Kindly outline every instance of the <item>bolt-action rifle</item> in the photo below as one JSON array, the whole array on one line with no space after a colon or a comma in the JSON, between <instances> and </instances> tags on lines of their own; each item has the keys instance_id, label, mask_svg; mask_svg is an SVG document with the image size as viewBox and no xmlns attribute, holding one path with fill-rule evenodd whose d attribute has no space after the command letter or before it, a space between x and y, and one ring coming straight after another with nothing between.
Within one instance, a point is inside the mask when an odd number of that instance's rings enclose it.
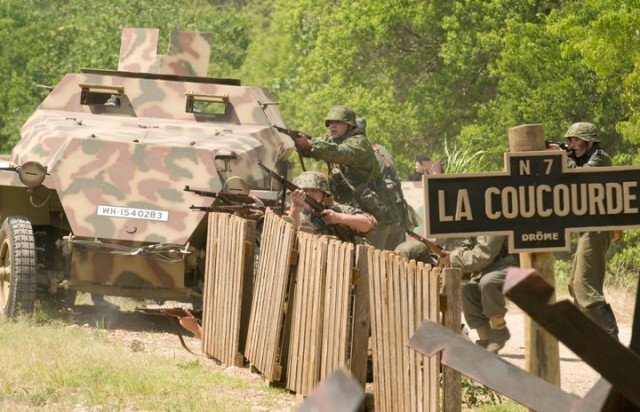
<instances>
[{"instance_id":1,"label":"bolt-action rifle","mask_svg":"<svg viewBox=\"0 0 640 412\"><path fill-rule=\"evenodd\" d=\"M250 214L259 211L264 211L266 206L253 203L249 204L226 205L204 206L197 206L191 205L190 208L192 210L209 212L216 211L228 213Z\"/></svg>"},{"instance_id":2,"label":"bolt-action rifle","mask_svg":"<svg viewBox=\"0 0 640 412\"><path fill-rule=\"evenodd\" d=\"M545 140L545 148L549 148L552 144L558 145L561 149L567 152L569 157L573 159L575 159L575 150L570 147L567 143L563 142L558 142Z\"/></svg>"},{"instance_id":3,"label":"bolt-action rifle","mask_svg":"<svg viewBox=\"0 0 640 412\"><path fill-rule=\"evenodd\" d=\"M296 140L302 135L307 139L311 139L310 135L303 133L297 130L289 129L274 125L273 127L278 131L289 136L293 141L296 145ZM303 171L306 171L306 169L303 158L300 152L298 150L298 157Z\"/></svg>"},{"instance_id":4,"label":"bolt-action rifle","mask_svg":"<svg viewBox=\"0 0 640 412\"><path fill-rule=\"evenodd\" d=\"M236 205L253 204L256 202L255 198L248 194L228 192L215 192L196 189L191 189L188 185L183 188L184 191L194 193L200 196L207 197L212 197L220 200L226 205ZM270 199L258 199L267 206L276 206L277 201Z\"/></svg>"},{"instance_id":5,"label":"bolt-action rifle","mask_svg":"<svg viewBox=\"0 0 640 412\"><path fill-rule=\"evenodd\" d=\"M300 188L292 182L267 167L260 161L258 161L258 165L274 179L280 183L283 187L290 191L299 190ZM350 229L343 225L337 224L327 225L331 230L340 240L347 241L351 241L351 233ZM310 196L309 194L305 194L305 198L304 200L311 208L316 215L320 216L323 211L329 208L327 205Z\"/></svg>"},{"instance_id":6,"label":"bolt-action rifle","mask_svg":"<svg viewBox=\"0 0 640 412\"><path fill-rule=\"evenodd\" d=\"M293 139L296 139L300 137L300 135L301 135L308 139L311 139L311 136L308 135L297 130L289 129L274 125L273 127L278 131L289 136Z\"/></svg>"},{"instance_id":7,"label":"bolt-action rifle","mask_svg":"<svg viewBox=\"0 0 640 412\"><path fill-rule=\"evenodd\" d=\"M439 257L444 257L447 253L443 248L436 244L430 241L424 237L412 231L407 229L406 232L412 238L419 241L425 245L426 245L429 250L431 254L435 254Z\"/></svg>"}]
</instances>

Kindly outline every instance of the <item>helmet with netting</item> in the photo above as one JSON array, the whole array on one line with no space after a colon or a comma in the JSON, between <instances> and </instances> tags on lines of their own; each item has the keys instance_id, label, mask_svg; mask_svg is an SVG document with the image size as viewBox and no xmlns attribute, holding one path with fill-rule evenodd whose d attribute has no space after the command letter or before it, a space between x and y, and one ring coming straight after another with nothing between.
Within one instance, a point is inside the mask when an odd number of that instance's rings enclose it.
<instances>
[{"instance_id":1,"label":"helmet with netting","mask_svg":"<svg viewBox=\"0 0 640 412\"><path fill-rule=\"evenodd\" d=\"M428 247L426 245L419 241L411 239L404 242L398 245L395 250L397 252L402 256L410 260L415 260L419 262L423 262L429 264L435 264L435 262L429 251Z\"/></svg>"},{"instance_id":2,"label":"helmet with netting","mask_svg":"<svg viewBox=\"0 0 640 412\"><path fill-rule=\"evenodd\" d=\"M586 122L579 122L571 125L563 137L570 139L574 137L580 138L581 140L588 141L599 142L597 137L598 133L598 128L594 124Z\"/></svg>"},{"instance_id":3,"label":"helmet with netting","mask_svg":"<svg viewBox=\"0 0 640 412\"><path fill-rule=\"evenodd\" d=\"M349 107L345 106L334 106L330 108L325 120L325 126L329 127L328 126L330 121L342 121L354 127L357 127L355 111Z\"/></svg>"},{"instance_id":4,"label":"helmet with netting","mask_svg":"<svg viewBox=\"0 0 640 412\"><path fill-rule=\"evenodd\" d=\"M313 189L320 190L331 196L330 186L327 177L323 173L316 171L306 171L301 174L294 179L293 183L297 186L302 189Z\"/></svg>"}]
</instances>

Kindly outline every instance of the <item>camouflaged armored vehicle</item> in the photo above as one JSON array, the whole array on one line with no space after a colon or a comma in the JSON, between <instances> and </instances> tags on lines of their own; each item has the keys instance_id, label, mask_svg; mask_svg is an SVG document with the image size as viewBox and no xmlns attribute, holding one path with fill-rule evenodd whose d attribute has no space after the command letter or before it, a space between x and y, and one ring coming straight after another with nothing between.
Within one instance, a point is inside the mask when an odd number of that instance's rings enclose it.
<instances>
[{"instance_id":1,"label":"camouflaged armored vehicle","mask_svg":"<svg viewBox=\"0 0 640 412\"><path fill-rule=\"evenodd\" d=\"M89 69L66 75L21 128L21 139L0 167L1 264L0 309L5 316L13 316L18 309L30 310L39 294L64 296L64 291L81 291L108 295L165 300L190 301L199 295L203 280L206 234L206 211L190 211L195 194L183 191L186 186L214 192L244 189L270 194L272 181L256 164L258 160L282 173L286 171L286 160L293 149L292 141L271 126L284 124L275 104L265 88L240 86L239 80L207 78L211 38L208 34L196 32L173 32L167 55L156 54L159 30L153 29L124 29L118 71ZM213 204L216 198L200 198L199 205Z\"/></svg>"}]
</instances>

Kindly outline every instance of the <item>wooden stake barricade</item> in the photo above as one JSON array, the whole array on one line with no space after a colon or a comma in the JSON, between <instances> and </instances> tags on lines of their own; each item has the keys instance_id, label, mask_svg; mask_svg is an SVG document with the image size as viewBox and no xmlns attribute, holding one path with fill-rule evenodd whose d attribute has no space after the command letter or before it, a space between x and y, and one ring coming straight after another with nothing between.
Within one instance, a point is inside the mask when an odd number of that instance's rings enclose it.
<instances>
[{"instance_id":1,"label":"wooden stake barricade","mask_svg":"<svg viewBox=\"0 0 640 412\"><path fill-rule=\"evenodd\" d=\"M209 356L229 365L242 366L244 362L243 354L248 325L249 311L248 305L251 301L253 282L254 241L256 235L255 222L225 213L208 213L208 237L204 292L203 296L202 351Z\"/></svg>"},{"instance_id":2,"label":"wooden stake barricade","mask_svg":"<svg viewBox=\"0 0 640 412\"><path fill-rule=\"evenodd\" d=\"M280 217L268 209L265 215L260 251L251 300L248 295L251 290L253 222L225 214L210 214L209 238L205 285L202 351L228 365L240 365L243 345L245 358L269 383L284 382L287 388L302 396L310 394L315 387L338 368L346 368L364 389L366 379L369 333L371 329L375 409L379 411L438 411L441 407L440 363L437 357L427 359L408 348L409 339L425 318L440 322L444 319L455 334L460 332L459 271L444 269L446 283L441 282L441 269L407 260L394 253L362 245L357 246L331 237L296 231L289 219ZM448 395L447 385L460 392L459 375L450 374L445 377L444 398L446 411L459 410L459 394ZM441 287L448 297L440 300Z\"/></svg>"},{"instance_id":3,"label":"wooden stake barricade","mask_svg":"<svg viewBox=\"0 0 640 412\"><path fill-rule=\"evenodd\" d=\"M283 370L286 366L286 357L288 341L288 333L286 321L287 307L292 301L291 279L290 272L294 254L293 250L296 234L291 221L277 216L272 210L268 209L265 214L259 260L255 280L245 355L253 367L260 371L269 382L276 382L281 380Z\"/></svg>"}]
</instances>

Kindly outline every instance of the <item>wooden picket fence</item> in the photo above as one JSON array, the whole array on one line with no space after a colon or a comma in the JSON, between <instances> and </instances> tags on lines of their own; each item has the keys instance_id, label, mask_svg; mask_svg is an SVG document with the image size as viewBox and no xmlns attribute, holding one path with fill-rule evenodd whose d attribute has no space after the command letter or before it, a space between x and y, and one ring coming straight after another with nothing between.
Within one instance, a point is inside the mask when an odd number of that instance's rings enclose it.
<instances>
[{"instance_id":1,"label":"wooden picket fence","mask_svg":"<svg viewBox=\"0 0 640 412\"><path fill-rule=\"evenodd\" d=\"M428 359L407 347L408 340L425 318L445 324L457 333L460 329L460 273L454 270L443 270L405 259L394 253L362 245L356 246L336 239L295 230L290 220L266 210L257 269L254 281L244 355L253 368L269 382L281 384L302 396L310 394L316 386L338 368L345 367L364 388L366 378L368 346L372 349L375 411L455 411L460 409L460 376L445 369L441 386L439 358ZM222 295L237 284L228 280L204 292ZM223 306L209 309L221 312L220 316L233 316ZM219 270L212 258L207 271ZM209 336L219 332L211 329ZM210 225L209 231L219 230ZM208 278L218 277L210 272ZM237 268L236 277L242 277Z\"/></svg>"}]
</instances>

